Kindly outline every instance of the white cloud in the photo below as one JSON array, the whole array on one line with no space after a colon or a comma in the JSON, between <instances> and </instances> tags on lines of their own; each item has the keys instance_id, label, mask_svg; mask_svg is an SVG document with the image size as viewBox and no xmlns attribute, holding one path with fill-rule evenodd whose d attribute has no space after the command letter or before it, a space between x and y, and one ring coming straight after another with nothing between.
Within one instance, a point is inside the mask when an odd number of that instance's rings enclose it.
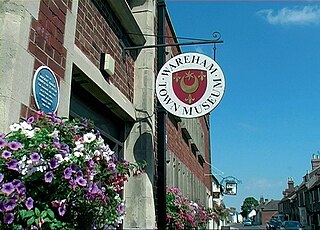
<instances>
[{"instance_id":1,"label":"white cloud","mask_svg":"<svg viewBox=\"0 0 320 230\"><path fill-rule=\"evenodd\" d=\"M316 5L314 6L295 7L290 9L288 8L283 8L280 10L276 12L274 10L270 9L261 10L257 12L258 15L263 17L264 18L271 24L289 25L290 24L300 25L319 24L320 22L320 6Z\"/></svg>"}]
</instances>

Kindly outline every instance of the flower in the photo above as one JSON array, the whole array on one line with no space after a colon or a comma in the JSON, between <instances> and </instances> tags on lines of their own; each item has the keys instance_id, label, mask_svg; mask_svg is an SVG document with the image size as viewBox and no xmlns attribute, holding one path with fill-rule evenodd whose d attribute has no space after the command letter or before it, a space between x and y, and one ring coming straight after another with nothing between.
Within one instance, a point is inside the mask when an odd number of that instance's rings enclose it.
<instances>
[{"instance_id":1,"label":"flower","mask_svg":"<svg viewBox=\"0 0 320 230\"><path fill-rule=\"evenodd\" d=\"M166 220L168 229L206 229L208 221L214 217L212 210L192 201L190 201L188 197L184 197L181 192L179 188L167 188L166 203Z\"/></svg>"},{"instance_id":2,"label":"flower","mask_svg":"<svg viewBox=\"0 0 320 230\"><path fill-rule=\"evenodd\" d=\"M13 184L11 182L3 184L1 190L4 194L9 195L16 189L14 188Z\"/></svg>"},{"instance_id":3,"label":"flower","mask_svg":"<svg viewBox=\"0 0 320 230\"><path fill-rule=\"evenodd\" d=\"M7 145L11 150L16 151L22 147L21 143L13 141L11 143L10 141Z\"/></svg>"},{"instance_id":4,"label":"flower","mask_svg":"<svg viewBox=\"0 0 320 230\"><path fill-rule=\"evenodd\" d=\"M6 139L5 141L3 138L0 138L0 148L2 148L7 145Z\"/></svg>"},{"instance_id":5,"label":"flower","mask_svg":"<svg viewBox=\"0 0 320 230\"><path fill-rule=\"evenodd\" d=\"M87 133L85 134L84 134L83 138L83 142L86 143L90 143L96 139L96 135L92 133Z\"/></svg>"},{"instance_id":6,"label":"flower","mask_svg":"<svg viewBox=\"0 0 320 230\"><path fill-rule=\"evenodd\" d=\"M99 132L93 129L92 122L82 119L71 120L58 118L55 114L46 114L37 111L37 119L30 116L26 122L17 123L10 126L10 134L0 134L0 147L1 151L0 164L0 211L4 219L0 219L0 226L6 229L20 229L24 228L31 229L74 229L74 226L80 226L90 230L93 226L97 229L103 229L107 226L116 227L122 222L125 212L124 200L118 194L123 188L130 175L134 175L135 170L143 172L144 164L135 164L119 159L104 141Z\"/></svg>"},{"instance_id":7,"label":"flower","mask_svg":"<svg viewBox=\"0 0 320 230\"><path fill-rule=\"evenodd\" d=\"M4 216L4 223L7 224L12 224L14 220L14 215L11 213L6 213Z\"/></svg>"},{"instance_id":8,"label":"flower","mask_svg":"<svg viewBox=\"0 0 320 230\"><path fill-rule=\"evenodd\" d=\"M40 155L38 153L34 152L30 155L30 160L31 158L32 162L38 162L40 159Z\"/></svg>"},{"instance_id":9,"label":"flower","mask_svg":"<svg viewBox=\"0 0 320 230\"><path fill-rule=\"evenodd\" d=\"M10 151L5 150L2 152L2 156L5 160L6 159L10 158L12 154L11 153Z\"/></svg>"}]
</instances>

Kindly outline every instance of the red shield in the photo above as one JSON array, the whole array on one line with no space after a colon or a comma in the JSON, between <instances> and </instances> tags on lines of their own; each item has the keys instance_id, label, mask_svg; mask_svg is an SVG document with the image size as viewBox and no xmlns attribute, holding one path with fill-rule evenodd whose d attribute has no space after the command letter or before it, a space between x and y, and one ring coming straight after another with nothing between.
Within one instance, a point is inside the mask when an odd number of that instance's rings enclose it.
<instances>
[{"instance_id":1,"label":"red shield","mask_svg":"<svg viewBox=\"0 0 320 230\"><path fill-rule=\"evenodd\" d=\"M199 100L201 99L205 92L207 87L207 71L203 70L195 69L186 69L188 70L183 70L175 72L172 75L172 84L173 90L175 94L179 100L186 104L191 105L195 103Z\"/></svg>"}]
</instances>

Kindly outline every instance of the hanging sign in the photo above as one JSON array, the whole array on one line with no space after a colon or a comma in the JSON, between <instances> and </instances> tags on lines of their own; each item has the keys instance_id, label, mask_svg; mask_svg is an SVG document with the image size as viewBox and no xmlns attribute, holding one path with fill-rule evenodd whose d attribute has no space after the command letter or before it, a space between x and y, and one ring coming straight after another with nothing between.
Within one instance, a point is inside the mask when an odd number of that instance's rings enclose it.
<instances>
[{"instance_id":1,"label":"hanging sign","mask_svg":"<svg viewBox=\"0 0 320 230\"><path fill-rule=\"evenodd\" d=\"M40 66L36 71L34 75L33 82L33 93L35 101L36 104L39 110L44 112L45 113L55 113L57 110L59 102L59 88L57 79L55 75L51 69L49 67L45 66Z\"/></svg>"},{"instance_id":2,"label":"hanging sign","mask_svg":"<svg viewBox=\"0 0 320 230\"><path fill-rule=\"evenodd\" d=\"M227 181L226 184L224 194L227 195L236 195L237 193L237 183L234 181Z\"/></svg>"},{"instance_id":3,"label":"hanging sign","mask_svg":"<svg viewBox=\"0 0 320 230\"><path fill-rule=\"evenodd\" d=\"M211 58L205 55L197 53L186 53L175 56L167 62L166 62L159 72L156 81L156 91L157 97L163 107L170 113L179 117L190 118L194 118L202 116L213 110L220 102L223 96L225 88L225 82L224 75L219 65Z\"/></svg>"}]
</instances>

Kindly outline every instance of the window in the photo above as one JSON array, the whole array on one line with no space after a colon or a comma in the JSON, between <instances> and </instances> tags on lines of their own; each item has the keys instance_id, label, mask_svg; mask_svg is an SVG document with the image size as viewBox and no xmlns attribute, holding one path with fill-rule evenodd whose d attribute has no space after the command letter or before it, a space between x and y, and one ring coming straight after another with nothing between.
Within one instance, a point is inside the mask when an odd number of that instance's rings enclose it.
<instances>
[{"instance_id":1,"label":"window","mask_svg":"<svg viewBox=\"0 0 320 230\"><path fill-rule=\"evenodd\" d=\"M70 117L84 117L89 119L93 121L96 128L101 134L105 141L118 157L123 157L124 135L125 126L125 122L118 117L109 109L80 85L80 84L73 80L72 83L72 87L70 107Z\"/></svg>"}]
</instances>

